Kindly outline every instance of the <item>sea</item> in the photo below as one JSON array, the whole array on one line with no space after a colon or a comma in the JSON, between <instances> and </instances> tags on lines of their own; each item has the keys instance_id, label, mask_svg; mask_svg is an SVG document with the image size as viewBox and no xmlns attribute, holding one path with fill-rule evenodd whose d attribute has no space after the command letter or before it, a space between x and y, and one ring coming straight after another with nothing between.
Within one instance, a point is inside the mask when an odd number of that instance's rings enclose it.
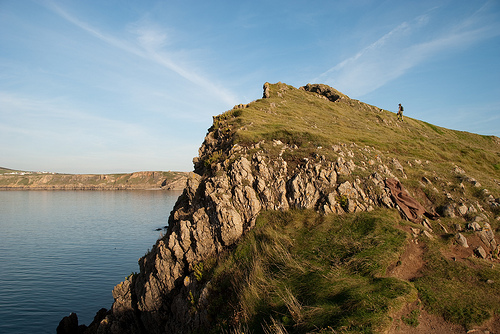
<instances>
[{"instance_id":1,"label":"sea","mask_svg":"<svg viewBox=\"0 0 500 334\"><path fill-rule=\"evenodd\" d=\"M0 333L55 333L60 320L73 312L77 313L80 324L89 325L98 310L104 307L110 309L113 301L112 289L130 274L139 271L138 259L145 255L163 233L170 213L181 192L158 190L101 191L0 191Z\"/></svg>"}]
</instances>

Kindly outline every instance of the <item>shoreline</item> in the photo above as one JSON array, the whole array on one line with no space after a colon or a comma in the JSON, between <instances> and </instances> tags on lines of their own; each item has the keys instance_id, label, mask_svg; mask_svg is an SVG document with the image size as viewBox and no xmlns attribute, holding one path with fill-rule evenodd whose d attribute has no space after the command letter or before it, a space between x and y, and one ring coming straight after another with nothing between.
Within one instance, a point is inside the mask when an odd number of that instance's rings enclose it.
<instances>
[{"instance_id":1,"label":"shoreline","mask_svg":"<svg viewBox=\"0 0 500 334\"><path fill-rule=\"evenodd\" d=\"M126 174L25 174L21 175L5 174L0 174L0 191L19 190L89 190L95 191L100 190L112 191L125 190L183 190L186 185L188 175L193 172L175 172L149 171L147 172L137 172Z\"/></svg>"}]
</instances>

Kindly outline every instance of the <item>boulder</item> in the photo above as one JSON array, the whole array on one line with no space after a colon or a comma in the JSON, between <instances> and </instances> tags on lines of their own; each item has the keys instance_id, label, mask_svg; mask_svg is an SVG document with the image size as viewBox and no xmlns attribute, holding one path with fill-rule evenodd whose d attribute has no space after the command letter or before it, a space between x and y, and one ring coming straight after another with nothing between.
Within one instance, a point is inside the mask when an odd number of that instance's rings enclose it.
<instances>
[{"instance_id":1,"label":"boulder","mask_svg":"<svg viewBox=\"0 0 500 334\"><path fill-rule=\"evenodd\" d=\"M461 233L457 233L456 238L457 243L461 246L466 248L470 247L468 245L467 239Z\"/></svg>"},{"instance_id":2,"label":"boulder","mask_svg":"<svg viewBox=\"0 0 500 334\"><path fill-rule=\"evenodd\" d=\"M483 247L482 246L478 246L478 247L474 249L474 251L475 255L481 258L485 259L487 258L487 254Z\"/></svg>"},{"instance_id":3,"label":"boulder","mask_svg":"<svg viewBox=\"0 0 500 334\"><path fill-rule=\"evenodd\" d=\"M480 231L476 232L480 238L483 243L492 249L495 249L497 245L495 238L494 232L493 232L489 223L484 223L484 228Z\"/></svg>"},{"instance_id":4,"label":"boulder","mask_svg":"<svg viewBox=\"0 0 500 334\"><path fill-rule=\"evenodd\" d=\"M70 315L63 318L60 322L56 329L56 333L59 334L78 334L83 333L84 329L85 331L85 326L83 326L79 327L78 322L78 318L76 313L71 313Z\"/></svg>"},{"instance_id":5,"label":"boulder","mask_svg":"<svg viewBox=\"0 0 500 334\"><path fill-rule=\"evenodd\" d=\"M454 204L450 204L452 203L445 205L442 209L442 213L444 217L448 217L453 218L456 216L455 213L455 208Z\"/></svg>"},{"instance_id":6,"label":"boulder","mask_svg":"<svg viewBox=\"0 0 500 334\"><path fill-rule=\"evenodd\" d=\"M264 82L263 89L263 98L269 98L270 96L270 85L267 81L265 84Z\"/></svg>"},{"instance_id":7,"label":"boulder","mask_svg":"<svg viewBox=\"0 0 500 334\"><path fill-rule=\"evenodd\" d=\"M459 205L457 209L459 214L462 216L465 216L466 215L468 211L468 207L466 205L462 204L463 205Z\"/></svg>"},{"instance_id":8,"label":"boulder","mask_svg":"<svg viewBox=\"0 0 500 334\"><path fill-rule=\"evenodd\" d=\"M474 221L475 222L469 223L467 224L467 228L474 231L478 231L482 230L482 228L480 224L478 222Z\"/></svg>"}]
</instances>

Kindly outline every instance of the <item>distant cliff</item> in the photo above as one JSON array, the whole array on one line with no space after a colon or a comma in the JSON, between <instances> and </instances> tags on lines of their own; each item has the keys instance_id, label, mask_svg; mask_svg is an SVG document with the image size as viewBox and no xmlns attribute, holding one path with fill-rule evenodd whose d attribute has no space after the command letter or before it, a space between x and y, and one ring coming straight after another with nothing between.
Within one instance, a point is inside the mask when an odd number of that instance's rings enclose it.
<instances>
[{"instance_id":1,"label":"distant cliff","mask_svg":"<svg viewBox=\"0 0 500 334\"><path fill-rule=\"evenodd\" d=\"M492 267L500 262L498 240L500 205L499 138L452 131L409 118L399 123L395 114L350 98L326 85L308 85L299 89L283 84L266 84L263 98L246 105L240 105L216 117L194 161L195 172L190 177L170 216L168 231L139 262L140 272L130 276L113 289L114 302L110 311L100 311L85 333L236 333L367 332L395 332L410 321L404 320L429 310L463 327L492 318L490 329L497 325L498 317L494 313L500 299L498 287L500 272ZM456 272L467 273L467 284L480 296L493 296L492 302L485 297L462 304L469 296L446 294L451 309L441 310L446 303L430 291L453 279L449 286L458 286L465 280L454 276ZM274 236L266 228L272 220L258 221L266 212L279 216L283 228ZM282 235L271 261L265 267L259 257ZM304 254L313 259L307 267L296 264ZM321 287L320 297L310 294L311 286ZM340 230L334 238L327 237L336 223ZM75 325L69 316L61 322L61 327ZM294 275L307 282L282 281ZM447 268L439 279L436 263ZM381 229L370 228L377 220L386 225ZM381 253L369 253L376 247L389 247ZM347 217L329 224L327 217ZM384 239L386 235L394 235L393 245ZM365 321L373 312L379 312L376 319ZM468 316L454 318L451 310ZM229 275L240 266L245 266L238 274ZM297 215L306 222L296 223ZM258 289L248 290L256 282ZM436 294L448 288L437 288ZM320 269L325 262L327 270Z\"/></svg>"},{"instance_id":2,"label":"distant cliff","mask_svg":"<svg viewBox=\"0 0 500 334\"><path fill-rule=\"evenodd\" d=\"M167 172L157 171L137 172L126 174L60 174L50 173L13 171L6 169L2 169L3 173L0 174L0 190L107 190L148 189L183 190L189 173L183 172Z\"/></svg>"}]
</instances>

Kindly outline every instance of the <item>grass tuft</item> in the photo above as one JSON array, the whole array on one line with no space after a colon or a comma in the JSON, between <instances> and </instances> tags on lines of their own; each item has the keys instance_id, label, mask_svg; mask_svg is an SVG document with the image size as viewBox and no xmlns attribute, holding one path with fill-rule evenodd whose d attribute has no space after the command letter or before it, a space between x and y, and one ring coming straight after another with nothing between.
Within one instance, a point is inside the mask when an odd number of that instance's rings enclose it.
<instances>
[{"instance_id":1,"label":"grass tuft","mask_svg":"<svg viewBox=\"0 0 500 334\"><path fill-rule=\"evenodd\" d=\"M272 328L290 333L300 333L316 330L340 330L347 333L371 333L386 327L390 321L389 312L403 300L415 297L414 290L410 283L384 276L386 268L397 260L403 249L407 235L394 227L399 218L395 212L387 210L341 216L323 216L308 210L293 210L286 212L265 212L259 216L256 228L247 234L234 251L221 260L213 270L212 281L215 299L227 301L216 303L211 312L219 331L226 326L239 326L243 323L254 333L264 333ZM231 324L224 323L224 319L235 319L235 312L239 320ZM260 324L268 324L264 329Z\"/></svg>"}]
</instances>

